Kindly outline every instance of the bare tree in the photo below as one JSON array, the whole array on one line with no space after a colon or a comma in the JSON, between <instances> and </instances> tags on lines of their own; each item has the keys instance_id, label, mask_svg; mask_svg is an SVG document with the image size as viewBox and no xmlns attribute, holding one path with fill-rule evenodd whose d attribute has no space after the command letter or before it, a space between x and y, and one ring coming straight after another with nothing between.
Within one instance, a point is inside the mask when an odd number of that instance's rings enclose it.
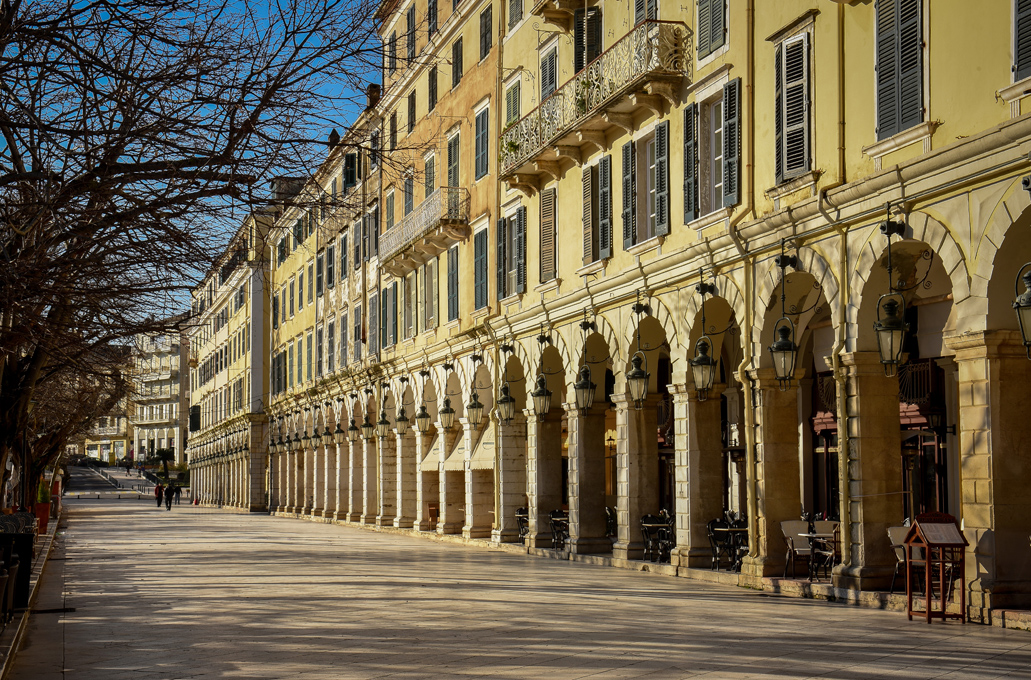
<instances>
[{"instance_id":1,"label":"bare tree","mask_svg":"<svg viewBox=\"0 0 1031 680\"><path fill-rule=\"evenodd\" d=\"M52 398L46 409L70 402L49 387L57 384L91 386L94 407L124 390L124 377L100 358L138 334L172 332L168 320L183 308L187 292L203 276L241 216L265 199L265 188L275 175L308 176L325 155L316 139L359 109L365 86L380 68L380 48L373 23L377 0L287 0L277 3L206 0L0 0L0 437L0 466L7 481L7 461L14 455L31 487L39 471L56 457L72 430L41 431L31 407ZM71 429L88 425L89 406L67 420Z\"/></svg>"}]
</instances>

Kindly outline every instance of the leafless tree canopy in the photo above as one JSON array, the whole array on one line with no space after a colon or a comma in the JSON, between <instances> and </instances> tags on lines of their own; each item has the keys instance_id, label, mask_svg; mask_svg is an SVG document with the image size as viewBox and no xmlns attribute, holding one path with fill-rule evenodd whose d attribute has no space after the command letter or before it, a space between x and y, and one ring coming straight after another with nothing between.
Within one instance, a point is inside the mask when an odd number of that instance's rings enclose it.
<instances>
[{"instance_id":1,"label":"leafless tree canopy","mask_svg":"<svg viewBox=\"0 0 1031 680\"><path fill-rule=\"evenodd\" d=\"M206 271L243 215L267 198L270 179L279 175L308 176L326 153L322 140L330 127L340 127L362 107L364 87L380 66L380 50L373 23L376 0L299 0L276 3L193 0L0 0L0 387L0 454L27 464L38 437L48 435L29 414L29 400L46 394L49 381L111 383L115 370L97 354L141 332L162 332L166 320L184 307L185 293ZM84 425L94 414L92 406L68 416Z\"/></svg>"}]
</instances>

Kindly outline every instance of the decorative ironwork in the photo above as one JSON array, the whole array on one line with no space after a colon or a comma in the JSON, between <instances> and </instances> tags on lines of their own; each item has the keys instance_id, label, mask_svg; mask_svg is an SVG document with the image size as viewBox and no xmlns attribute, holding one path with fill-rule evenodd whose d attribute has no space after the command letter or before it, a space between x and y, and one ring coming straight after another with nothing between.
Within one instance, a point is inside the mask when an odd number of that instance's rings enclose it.
<instances>
[{"instance_id":1,"label":"decorative ironwork","mask_svg":"<svg viewBox=\"0 0 1031 680\"><path fill-rule=\"evenodd\" d=\"M432 229L451 224L467 224L469 219L469 191L463 187L440 187L429 196L411 213L391 229L380 236L380 258L385 261L412 244Z\"/></svg>"},{"instance_id":2,"label":"decorative ironwork","mask_svg":"<svg viewBox=\"0 0 1031 680\"><path fill-rule=\"evenodd\" d=\"M900 402L916 405L924 405L932 403L935 399L935 393L940 392L942 387L936 379L931 360L915 360L899 367L899 398Z\"/></svg>"},{"instance_id":3,"label":"decorative ironwork","mask_svg":"<svg viewBox=\"0 0 1031 680\"><path fill-rule=\"evenodd\" d=\"M500 162L502 176L518 167L556 139L571 130L585 119L641 86L649 78L685 75L690 67L690 31L683 22L645 21L640 24L547 98L535 109L504 131L501 139Z\"/></svg>"}]
</instances>

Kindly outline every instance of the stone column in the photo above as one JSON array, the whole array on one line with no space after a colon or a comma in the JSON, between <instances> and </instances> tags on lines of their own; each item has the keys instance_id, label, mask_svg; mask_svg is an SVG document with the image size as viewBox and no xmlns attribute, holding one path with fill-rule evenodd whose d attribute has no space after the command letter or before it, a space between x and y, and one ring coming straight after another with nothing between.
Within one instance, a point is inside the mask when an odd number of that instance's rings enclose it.
<instances>
[{"instance_id":1,"label":"stone column","mask_svg":"<svg viewBox=\"0 0 1031 680\"><path fill-rule=\"evenodd\" d=\"M311 457L312 465L311 475L312 485L309 491L310 496L311 516L316 517L321 517L324 511L325 469L326 450L321 443L321 437L317 435L313 439L312 453Z\"/></svg>"},{"instance_id":2,"label":"stone column","mask_svg":"<svg viewBox=\"0 0 1031 680\"><path fill-rule=\"evenodd\" d=\"M756 544L753 548L755 554L748 557L743 561L742 572L758 577L783 574L785 563L785 544L780 526L782 521L800 519L802 511L797 382L786 391L780 392L773 369L761 369L752 372L753 387L756 394L756 482L758 518L748 518L750 522L756 522Z\"/></svg>"},{"instance_id":3,"label":"stone column","mask_svg":"<svg viewBox=\"0 0 1031 680\"><path fill-rule=\"evenodd\" d=\"M721 396L725 385L715 385L710 389L706 400L699 401L695 390L684 385L670 385L674 411L676 520L677 545L671 557L671 562L678 566L698 568L711 568L712 553L707 534L707 522L723 517L723 452L721 426Z\"/></svg>"},{"instance_id":4,"label":"stone column","mask_svg":"<svg viewBox=\"0 0 1031 680\"><path fill-rule=\"evenodd\" d=\"M376 436L367 440L359 439L363 456L362 479L362 513L359 520L362 524L374 524L379 511L379 459L378 442Z\"/></svg>"},{"instance_id":5,"label":"stone column","mask_svg":"<svg viewBox=\"0 0 1031 680\"><path fill-rule=\"evenodd\" d=\"M397 435L395 445L397 453L396 479L397 510L393 525L400 528L410 528L414 525L417 512L417 479L418 475L417 464L417 440L421 437L417 437L410 429L405 435Z\"/></svg>"},{"instance_id":6,"label":"stone column","mask_svg":"<svg viewBox=\"0 0 1031 680\"><path fill-rule=\"evenodd\" d=\"M360 521L362 514L364 494L363 482L364 476L364 444L362 439L358 438L355 442L348 442L349 452L349 491L347 521L354 522Z\"/></svg>"},{"instance_id":7,"label":"stone column","mask_svg":"<svg viewBox=\"0 0 1031 680\"><path fill-rule=\"evenodd\" d=\"M488 418L477 428L473 428L465 417L462 421L465 443L465 520L462 531L464 538L481 538L490 536L493 527L494 495L492 470L472 469L471 458L475 448L480 439L488 434L485 428L494 428L494 423Z\"/></svg>"},{"instance_id":8,"label":"stone column","mask_svg":"<svg viewBox=\"0 0 1031 680\"><path fill-rule=\"evenodd\" d=\"M276 455L276 464L275 481L277 512L286 512L288 505L288 487L287 462L289 454L282 451Z\"/></svg>"},{"instance_id":9,"label":"stone column","mask_svg":"<svg viewBox=\"0 0 1031 680\"><path fill-rule=\"evenodd\" d=\"M627 395L613 395L612 400L617 408L617 462L618 498L617 502L618 528L617 540L613 547L613 557L619 559L639 559L643 554L643 538L640 527L641 518L646 514L655 513L658 509L658 472L657 411L658 397L652 395L648 397L640 410L636 410L632 401Z\"/></svg>"},{"instance_id":10,"label":"stone column","mask_svg":"<svg viewBox=\"0 0 1031 680\"><path fill-rule=\"evenodd\" d=\"M464 524L465 506L465 471L445 471L442 465L453 449L458 438L462 436L464 432L453 426L450 430L444 430L438 421L436 428L443 438L443 445L440 451L439 483L440 491L440 504L437 530L438 534L456 534L461 532Z\"/></svg>"},{"instance_id":11,"label":"stone column","mask_svg":"<svg viewBox=\"0 0 1031 680\"><path fill-rule=\"evenodd\" d=\"M527 546L534 548L552 548L552 533L550 523L550 512L561 507L562 498L562 412L557 409L552 409L543 419L539 419L530 409L525 412L527 419L527 467L528 527Z\"/></svg>"},{"instance_id":12,"label":"stone column","mask_svg":"<svg viewBox=\"0 0 1031 680\"><path fill-rule=\"evenodd\" d=\"M607 404L595 404L587 414L581 414L575 404L565 404L568 427L569 481L569 546L571 554L609 553L612 549L612 543L606 534L605 499L605 414Z\"/></svg>"},{"instance_id":13,"label":"stone column","mask_svg":"<svg viewBox=\"0 0 1031 680\"><path fill-rule=\"evenodd\" d=\"M320 516L331 519L335 516L337 501L336 497L337 481L337 451L335 443L331 443L324 445L324 464L322 476L323 482L323 496L321 504L322 512Z\"/></svg>"},{"instance_id":14,"label":"stone column","mask_svg":"<svg viewBox=\"0 0 1031 680\"><path fill-rule=\"evenodd\" d=\"M1028 415L1031 404L1031 362L1027 358L1018 332L1003 330L968 334L947 338L946 345L955 351L959 371L958 382L959 410L958 429L961 488L960 516L967 541L966 568L968 612L973 620L989 623L994 610L1031 608L1031 560L1027 557L1031 512L1031 447L1031 419Z\"/></svg>"},{"instance_id":15,"label":"stone column","mask_svg":"<svg viewBox=\"0 0 1031 680\"><path fill-rule=\"evenodd\" d=\"M378 486L379 503L376 521L377 526L393 526L397 511L396 507L397 483L397 462L396 457L397 435L392 429L385 437L378 437L373 441L378 447Z\"/></svg>"},{"instance_id":16,"label":"stone column","mask_svg":"<svg viewBox=\"0 0 1031 680\"><path fill-rule=\"evenodd\" d=\"M349 444L345 441L334 444L336 452L335 460L336 466L334 473L336 481L335 487L336 491L333 519L347 521L348 507L350 497L349 480Z\"/></svg>"},{"instance_id":17,"label":"stone column","mask_svg":"<svg viewBox=\"0 0 1031 680\"><path fill-rule=\"evenodd\" d=\"M302 505L304 514L312 514L313 508L315 497L315 473L317 469L317 444L313 441L304 448L303 468L303 490Z\"/></svg>"},{"instance_id":18,"label":"stone column","mask_svg":"<svg viewBox=\"0 0 1031 680\"><path fill-rule=\"evenodd\" d=\"M423 434L416 431L414 435L415 447L415 464L417 477L416 492L416 514L414 528L420 531L436 531L436 521L431 519L429 508L430 503L439 503L440 495L440 460L438 455L436 460L431 462L437 467L431 471L423 471L422 462L427 456L437 434L435 432Z\"/></svg>"},{"instance_id":19,"label":"stone column","mask_svg":"<svg viewBox=\"0 0 1031 680\"><path fill-rule=\"evenodd\" d=\"M848 446L848 481L850 498L851 546L841 546L850 562L834 569L834 586L863 590L888 589L896 559L887 536L886 527L900 525L903 519L902 470L899 407L899 385L897 377L886 377L877 352L857 352L841 356L847 371L847 391L848 433L851 446L839 432L839 447Z\"/></svg>"},{"instance_id":20,"label":"stone column","mask_svg":"<svg viewBox=\"0 0 1031 680\"><path fill-rule=\"evenodd\" d=\"M499 486L498 491L497 517L491 540L497 543L519 541L519 530L515 515L517 509L528 505L527 494L527 419L523 413L517 413L510 423L498 421L498 455L497 462L500 466L495 477Z\"/></svg>"}]
</instances>

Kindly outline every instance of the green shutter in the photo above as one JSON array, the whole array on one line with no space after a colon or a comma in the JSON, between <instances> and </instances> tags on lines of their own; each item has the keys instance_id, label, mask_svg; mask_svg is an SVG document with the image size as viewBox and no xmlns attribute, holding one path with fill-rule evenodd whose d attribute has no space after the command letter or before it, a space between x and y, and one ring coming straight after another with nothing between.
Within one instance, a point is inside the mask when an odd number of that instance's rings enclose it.
<instances>
[{"instance_id":1,"label":"green shutter","mask_svg":"<svg viewBox=\"0 0 1031 680\"><path fill-rule=\"evenodd\" d=\"M526 208L521 206L516 212L515 231L513 242L516 274L515 293L520 294L525 293L526 283Z\"/></svg>"},{"instance_id":2,"label":"green shutter","mask_svg":"<svg viewBox=\"0 0 1031 680\"><path fill-rule=\"evenodd\" d=\"M496 284L496 295L499 300L506 297L506 283L508 268L508 264L506 255L507 235L507 222L505 218L497 219L496 226L496 271L497 275Z\"/></svg>"},{"instance_id":3,"label":"green shutter","mask_svg":"<svg viewBox=\"0 0 1031 680\"><path fill-rule=\"evenodd\" d=\"M698 186L697 163L698 132L697 125L698 117L696 104L692 103L685 108L684 115L684 222L687 223L697 218L698 214Z\"/></svg>"},{"instance_id":4,"label":"green shutter","mask_svg":"<svg viewBox=\"0 0 1031 680\"><path fill-rule=\"evenodd\" d=\"M741 79L737 78L724 85L723 97L724 127L723 131L724 151L724 168L723 201L725 208L740 203L740 160L741 138L740 101Z\"/></svg>"},{"instance_id":5,"label":"green shutter","mask_svg":"<svg viewBox=\"0 0 1031 680\"><path fill-rule=\"evenodd\" d=\"M784 166L783 129L784 125L783 112L784 103L783 92L783 45L778 43L775 49L775 111L774 122L775 132L774 136L775 146L775 181L778 186L784 181Z\"/></svg>"},{"instance_id":6,"label":"green shutter","mask_svg":"<svg viewBox=\"0 0 1031 680\"><path fill-rule=\"evenodd\" d=\"M878 139L886 139L900 131L898 113L898 99L897 86L899 70L897 48L898 36L896 0L877 0L875 7L876 21L876 67L877 123L876 133Z\"/></svg>"},{"instance_id":7,"label":"green shutter","mask_svg":"<svg viewBox=\"0 0 1031 680\"><path fill-rule=\"evenodd\" d=\"M595 212L595 190L594 181L596 169L593 165L582 169L582 261L585 266L594 261L594 238Z\"/></svg>"},{"instance_id":8,"label":"green shutter","mask_svg":"<svg viewBox=\"0 0 1031 680\"><path fill-rule=\"evenodd\" d=\"M622 205L623 239L624 250L630 248L636 241L636 194L635 167L636 156L633 141L629 141L622 148Z\"/></svg>"},{"instance_id":9,"label":"green shutter","mask_svg":"<svg viewBox=\"0 0 1031 680\"><path fill-rule=\"evenodd\" d=\"M656 217L655 232L656 236L669 234L670 228L669 205L669 121L665 120L655 127L655 203Z\"/></svg>"},{"instance_id":10,"label":"green shutter","mask_svg":"<svg viewBox=\"0 0 1031 680\"><path fill-rule=\"evenodd\" d=\"M540 279L542 283L554 279L556 275L555 258L555 210L556 188L549 188L541 191L540 212Z\"/></svg>"},{"instance_id":11,"label":"green shutter","mask_svg":"<svg viewBox=\"0 0 1031 680\"><path fill-rule=\"evenodd\" d=\"M611 176L611 155L606 155L599 160L597 173L598 187L598 259L610 258L612 254L612 199Z\"/></svg>"},{"instance_id":12,"label":"green shutter","mask_svg":"<svg viewBox=\"0 0 1031 680\"><path fill-rule=\"evenodd\" d=\"M899 82L898 87L899 109L899 131L905 130L923 121L922 73L922 37L921 10L922 0L899 0L897 23L899 30Z\"/></svg>"},{"instance_id":13,"label":"green shutter","mask_svg":"<svg viewBox=\"0 0 1031 680\"><path fill-rule=\"evenodd\" d=\"M1016 4L1014 16L1014 63L1013 67L1014 75L1014 80L1021 80L1031 75L1031 0L1016 0Z\"/></svg>"},{"instance_id":14,"label":"green shutter","mask_svg":"<svg viewBox=\"0 0 1031 680\"><path fill-rule=\"evenodd\" d=\"M459 288L458 283L459 279L458 272L458 250L457 246L448 250L447 257L448 316L448 321L452 321L458 318L459 310L458 290Z\"/></svg>"},{"instance_id":15,"label":"green shutter","mask_svg":"<svg viewBox=\"0 0 1031 680\"><path fill-rule=\"evenodd\" d=\"M783 45L783 89L782 93L784 105L783 114L783 179L793 178L809 170L809 135L808 52L808 35L804 33L797 38Z\"/></svg>"},{"instance_id":16,"label":"green shutter","mask_svg":"<svg viewBox=\"0 0 1031 680\"><path fill-rule=\"evenodd\" d=\"M726 5L725 0L710 0L709 27L709 53L714 52L725 44L726 14Z\"/></svg>"},{"instance_id":17,"label":"green shutter","mask_svg":"<svg viewBox=\"0 0 1031 680\"><path fill-rule=\"evenodd\" d=\"M703 58L711 53L710 27L712 6L713 0L698 0L697 9L697 34L696 39L699 58Z\"/></svg>"},{"instance_id":18,"label":"green shutter","mask_svg":"<svg viewBox=\"0 0 1031 680\"><path fill-rule=\"evenodd\" d=\"M487 306L488 302L488 243L488 229L483 229L474 236L474 308L478 310Z\"/></svg>"}]
</instances>

